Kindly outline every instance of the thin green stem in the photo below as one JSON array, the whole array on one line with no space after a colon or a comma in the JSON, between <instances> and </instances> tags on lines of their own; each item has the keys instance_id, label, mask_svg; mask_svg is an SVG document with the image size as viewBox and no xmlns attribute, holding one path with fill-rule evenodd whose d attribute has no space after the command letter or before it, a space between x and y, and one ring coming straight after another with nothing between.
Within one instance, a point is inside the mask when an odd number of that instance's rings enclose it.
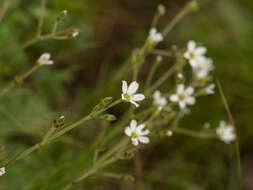
<instances>
[{"instance_id":1,"label":"thin green stem","mask_svg":"<svg viewBox=\"0 0 253 190\"><path fill-rule=\"evenodd\" d=\"M43 146L49 137L53 134L56 129L53 125L48 131L44 137L43 138L40 144Z\"/></svg>"},{"instance_id":2,"label":"thin green stem","mask_svg":"<svg viewBox=\"0 0 253 190\"><path fill-rule=\"evenodd\" d=\"M163 56L171 57L172 55L173 54L169 51L157 49L153 49L151 52L151 54L153 54Z\"/></svg>"},{"instance_id":3,"label":"thin green stem","mask_svg":"<svg viewBox=\"0 0 253 190\"><path fill-rule=\"evenodd\" d=\"M54 23L53 28L51 34L54 35L57 29L58 25L58 21L56 20Z\"/></svg>"},{"instance_id":4,"label":"thin green stem","mask_svg":"<svg viewBox=\"0 0 253 190\"><path fill-rule=\"evenodd\" d=\"M154 63L153 64L147 78L145 86L145 89L149 88L150 85L152 81L154 75L158 67L158 63L156 62Z\"/></svg>"},{"instance_id":5,"label":"thin green stem","mask_svg":"<svg viewBox=\"0 0 253 190\"><path fill-rule=\"evenodd\" d=\"M174 18L165 28L162 32L163 36L167 36L168 34L181 19L187 14L192 11L189 7L189 5L191 2L187 4L186 5Z\"/></svg>"},{"instance_id":6,"label":"thin green stem","mask_svg":"<svg viewBox=\"0 0 253 190\"><path fill-rule=\"evenodd\" d=\"M40 67L40 65L36 65L34 66L29 70L21 76L14 77L13 81L10 82L0 93L0 97L4 96L7 93L17 85L17 84L21 83L27 78Z\"/></svg>"},{"instance_id":7,"label":"thin green stem","mask_svg":"<svg viewBox=\"0 0 253 190\"><path fill-rule=\"evenodd\" d=\"M1 22L4 16L8 9L9 5L9 0L5 0L5 3L4 1L3 5L0 10L0 22Z\"/></svg>"},{"instance_id":8,"label":"thin green stem","mask_svg":"<svg viewBox=\"0 0 253 190\"><path fill-rule=\"evenodd\" d=\"M217 78L216 81L219 91L220 95L224 105L226 111L229 118L230 122L232 125L236 134L235 144L235 148L237 160L237 168L238 176L239 186L240 190L243 190L243 181L241 161L240 153L240 149L238 135L238 130L235 126L235 123L230 109L226 98L222 87L220 82Z\"/></svg>"},{"instance_id":9,"label":"thin green stem","mask_svg":"<svg viewBox=\"0 0 253 190\"><path fill-rule=\"evenodd\" d=\"M214 134L199 132L192 131L192 130L180 127L178 127L170 129L175 133L177 133L193 137L198 138L216 138L216 135Z\"/></svg>"},{"instance_id":10,"label":"thin green stem","mask_svg":"<svg viewBox=\"0 0 253 190\"><path fill-rule=\"evenodd\" d=\"M44 15L45 11L46 0L41 0L41 1L40 16L38 24L37 34L38 38L40 36L42 32L42 28L44 19Z\"/></svg>"}]
</instances>

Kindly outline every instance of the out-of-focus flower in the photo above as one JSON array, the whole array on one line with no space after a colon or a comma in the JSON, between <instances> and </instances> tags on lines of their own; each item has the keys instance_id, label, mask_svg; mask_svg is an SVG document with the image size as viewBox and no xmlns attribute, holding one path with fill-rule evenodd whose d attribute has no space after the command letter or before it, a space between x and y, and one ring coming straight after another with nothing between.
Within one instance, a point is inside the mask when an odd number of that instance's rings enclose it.
<instances>
[{"instance_id":1,"label":"out-of-focus flower","mask_svg":"<svg viewBox=\"0 0 253 190\"><path fill-rule=\"evenodd\" d=\"M149 33L149 40L153 43L158 43L162 41L163 41L163 37L161 33L157 32L156 28L151 28L150 32Z\"/></svg>"},{"instance_id":2,"label":"out-of-focus flower","mask_svg":"<svg viewBox=\"0 0 253 190\"><path fill-rule=\"evenodd\" d=\"M166 135L168 136L172 136L173 135L173 131L169 130L167 130Z\"/></svg>"},{"instance_id":3,"label":"out-of-focus flower","mask_svg":"<svg viewBox=\"0 0 253 190\"><path fill-rule=\"evenodd\" d=\"M205 93L209 95L210 94L214 94L214 92L215 84L213 83L211 84L210 84L206 87L205 87L204 91L205 89Z\"/></svg>"},{"instance_id":4,"label":"out-of-focus flower","mask_svg":"<svg viewBox=\"0 0 253 190\"><path fill-rule=\"evenodd\" d=\"M52 59L51 61L50 59L51 55L48 53L44 53L39 57L38 61L39 65L52 65L53 63Z\"/></svg>"},{"instance_id":5,"label":"out-of-focus flower","mask_svg":"<svg viewBox=\"0 0 253 190\"><path fill-rule=\"evenodd\" d=\"M220 121L219 127L216 129L216 133L220 139L221 140L227 144L228 144L233 141L235 140L236 136L234 131L234 127L231 125L226 125L225 121Z\"/></svg>"},{"instance_id":6,"label":"out-of-focus flower","mask_svg":"<svg viewBox=\"0 0 253 190\"><path fill-rule=\"evenodd\" d=\"M128 88L127 83L126 81L122 81L122 100L129 102L133 104L137 107L139 107L139 105L135 102L141 101L145 99L145 96L142 94L136 94L137 89L138 91L139 85L136 81L133 81L129 86Z\"/></svg>"},{"instance_id":7,"label":"out-of-focus flower","mask_svg":"<svg viewBox=\"0 0 253 190\"><path fill-rule=\"evenodd\" d=\"M153 94L154 104L157 105L159 110L163 109L167 104L167 99L163 96L162 96L160 91L158 90L156 90Z\"/></svg>"},{"instance_id":8,"label":"out-of-focus flower","mask_svg":"<svg viewBox=\"0 0 253 190\"><path fill-rule=\"evenodd\" d=\"M208 76L210 71L212 71L214 68L212 61L212 59L204 57L198 57L197 59L196 57L195 64L192 66L193 72L198 79L200 79L204 78Z\"/></svg>"},{"instance_id":9,"label":"out-of-focus flower","mask_svg":"<svg viewBox=\"0 0 253 190\"><path fill-rule=\"evenodd\" d=\"M185 88L183 84L179 84L177 87L177 91L176 94L172 94L170 97L170 100L173 102L178 102L180 109L184 109L185 108L187 104L191 105L195 104L195 98L196 97L192 96L194 92L194 88L190 87Z\"/></svg>"},{"instance_id":10,"label":"out-of-focus flower","mask_svg":"<svg viewBox=\"0 0 253 190\"><path fill-rule=\"evenodd\" d=\"M160 4L158 6L158 11L160 15L164 15L166 13L166 9L164 5Z\"/></svg>"},{"instance_id":11,"label":"out-of-focus flower","mask_svg":"<svg viewBox=\"0 0 253 190\"><path fill-rule=\"evenodd\" d=\"M0 168L0 176L1 176L5 174L5 167L1 167L3 168Z\"/></svg>"},{"instance_id":12,"label":"out-of-focus flower","mask_svg":"<svg viewBox=\"0 0 253 190\"><path fill-rule=\"evenodd\" d=\"M148 129L144 130L142 130L146 127L145 126L144 124L141 124L137 126L137 124L136 120L132 120L130 123L130 126L127 126L125 129L125 134L130 137L133 145L136 146L140 143L138 142L146 144L149 143L149 138L145 136L149 134L149 130Z\"/></svg>"}]
</instances>

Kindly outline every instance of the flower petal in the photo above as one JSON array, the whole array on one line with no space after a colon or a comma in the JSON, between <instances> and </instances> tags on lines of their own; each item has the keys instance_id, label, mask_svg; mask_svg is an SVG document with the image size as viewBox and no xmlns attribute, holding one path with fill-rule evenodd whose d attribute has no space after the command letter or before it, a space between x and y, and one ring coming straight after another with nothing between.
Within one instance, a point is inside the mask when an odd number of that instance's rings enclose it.
<instances>
[{"instance_id":1,"label":"flower petal","mask_svg":"<svg viewBox=\"0 0 253 190\"><path fill-rule=\"evenodd\" d=\"M131 120L130 125L131 130L135 131L137 126L137 121L135 120Z\"/></svg>"},{"instance_id":2,"label":"flower petal","mask_svg":"<svg viewBox=\"0 0 253 190\"><path fill-rule=\"evenodd\" d=\"M126 81L122 81L122 92L125 93L127 92L127 82Z\"/></svg>"},{"instance_id":3,"label":"flower petal","mask_svg":"<svg viewBox=\"0 0 253 190\"><path fill-rule=\"evenodd\" d=\"M184 109L186 107L186 103L184 101L180 101L179 104L180 109Z\"/></svg>"},{"instance_id":4,"label":"flower petal","mask_svg":"<svg viewBox=\"0 0 253 190\"><path fill-rule=\"evenodd\" d=\"M145 99L145 96L142 94L136 94L132 96L131 99L133 101L141 101Z\"/></svg>"},{"instance_id":5,"label":"flower petal","mask_svg":"<svg viewBox=\"0 0 253 190\"><path fill-rule=\"evenodd\" d=\"M135 101L131 100L130 99L130 103L134 104L138 109L139 105L139 103L138 105Z\"/></svg>"},{"instance_id":6,"label":"flower petal","mask_svg":"<svg viewBox=\"0 0 253 190\"><path fill-rule=\"evenodd\" d=\"M185 101L186 101L186 103L191 105L195 104L195 98L190 96L191 97L187 97Z\"/></svg>"},{"instance_id":7,"label":"flower petal","mask_svg":"<svg viewBox=\"0 0 253 190\"><path fill-rule=\"evenodd\" d=\"M150 142L148 137L142 136L141 135L138 139L141 143L148 144Z\"/></svg>"},{"instance_id":8,"label":"flower petal","mask_svg":"<svg viewBox=\"0 0 253 190\"><path fill-rule=\"evenodd\" d=\"M132 138L131 140L133 145L136 146L139 144L138 140L136 138Z\"/></svg>"},{"instance_id":9,"label":"flower petal","mask_svg":"<svg viewBox=\"0 0 253 190\"><path fill-rule=\"evenodd\" d=\"M184 84L179 84L177 87L177 93L180 94L184 93Z\"/></svg>"},{"instance_id":10,"label":"flower petal","mask_svg":"<svg viewBox=\"0 0 253 190\"><path fill-rule=\"evenodd\" d=\"M135 81L133 81L130 85L127 91L128 94L131 95L135 93L136 93L137 89L139 88L139 84Z\"/></svg>"},{"instance_id":11,"label":"flower petal","mask_svg":"<svg viewBox=\"0 0 253 190\"><path fill-rule=\"evenodd\" d=\"M202 56L206 53L207 49L205 47L201 46L201 47L196 48L195 52L197 56Z\"/></svg>"},{"instance_id":12,"label":"flower petal","mask_svg":"<svg viewBox=\"0 0 253 190\"><path fill-rule=\"evenodd\" d=\"M195 49L196 45L195 41L191 40L190 40L187 45L187 49L191 51Z\"/></svg>"},{"instance_id":13,"label":"flower petal","mask_svg":"<svg viewBox=\"0 0 253 190\"><path fill-rule=\"evenodd\" d=\"M130 127L126 127L124 133L125 131L125 133L127 136L131 136L132 132L131 128Z\"/></svg>"},{"instance_id":14,"label":"flower petal","mask_svg":"<svg viewBox=\"0 0 253 190\"><path fill-rule=\"evenodd\" d=\"M170 101L175 102L177 102L179 99L177 94L174 94L170 96Z\"/></svg>"},{"instance_id":15,"label":"flower petal","mask_svg":"<svg viewBox=\"0 0 253 190\"><path fill-rule=\"evenodd\" d=\"M188 87L185 91L186 94L188 95L192 95L194 92L194 88L190 87Z\"/></svg>"}]
</instances>

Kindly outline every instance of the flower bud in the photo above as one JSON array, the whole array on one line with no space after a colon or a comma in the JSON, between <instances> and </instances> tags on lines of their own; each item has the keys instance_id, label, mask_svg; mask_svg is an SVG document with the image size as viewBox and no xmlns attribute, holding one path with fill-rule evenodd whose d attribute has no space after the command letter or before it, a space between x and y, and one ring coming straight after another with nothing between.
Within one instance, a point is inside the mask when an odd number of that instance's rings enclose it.
<instances>
[{"instance_id":1,"label":"flower bud","mask_svg":"<svg viewBox=\"0 0 253 190\"><path fill-rule=\"evenodd\" d=\"M59 22L63 21L66 17L68 13L67 10L65 10L61 11L62 12L58 15L57 19L57 22Z\"/></svg>"},{"instance_id":2,"label":"flower bud","mask_svg":"<svg viewBox=\"0 0 253 190\"><path fill-rule=\"evenodd\" d=\"M112 102L113 98L111 97L107 97L103 99L101 103L102 106L106 106L110 104Z\"/></svg>"},{"instance_id":3,"label":"flower bud","mask_svg":"<svg viewBox=\"0 0 253 190\"><path fill-rule=\"evenodd\" d=\"M134 154L132 152L126 151L125 152L121 154L120 159L125 160L129 160L133 158L134 156Z\"/></svg>"},{"instance_id":4,"label":"flower bud","mask_svg":"<svg viewBox=\"0 0 253 190\"><path fill-rule=\"evenodd\" d=\"M62 128L65 124L65 116L61 115L63 116L60 116L56 119L54 121L54 127L57 128Z\"/></svg>"},{"instance_id":5,"label":"flower bud","mask_svg":"<svg viewBox=\"0 0 253 190\"><path fill-rule=\"evenodd\" d=\"M103 119L108 121L112 121L117 120L116 116L111 114L105 114L103 115L98 117L98 118Z\"/></svg>"},{"instance_id":6,"label":"flower bud","mask_svg":"<svg viewBox=\"0 0 253 190\"><path fill-rule=\"evenodd\" d=\"M189 9L192 11L197 11L199 8L198 4L196 0L191 1L188 5Z\"/></svg>"},{"instance_id":7,"label":"flower bud","mask_svg":"<svg viewBox=\"0 0 253 190\"><path fill-rule=\"evenodd\" d=\"M160 4L158 6L158 11L160 15L164 15L166 13L166 9L164 5Z\"/></svg>"},{"instance_id":8,"label":"flower bud","mask_svg":"<svg viewBox=\"0 0 253 190\"><path fill-rule=\"evenodd\" d=\"M15 83L17 84L21 84L23 81L21 77L16 76L14 79Z\"/></svg>"}]
</instances>

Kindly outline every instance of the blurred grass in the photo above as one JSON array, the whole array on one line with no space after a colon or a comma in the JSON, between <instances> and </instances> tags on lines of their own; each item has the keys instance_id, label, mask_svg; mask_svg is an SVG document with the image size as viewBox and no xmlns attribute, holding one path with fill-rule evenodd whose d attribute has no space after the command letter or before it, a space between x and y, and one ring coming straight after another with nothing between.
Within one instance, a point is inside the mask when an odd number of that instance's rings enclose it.
<instances>
[{"instance_id":1,"label":"blurred grass","mask_svg":"<svg viewBox=\"0 0 253 190\"><path fill-rule=\"evenodd\" d=\"M65 8L70 12L66 22L59 27L79 26L81 33L75 40L57 41L51 40L40 42L27 49L19 49L24 42L35 35L40 4L40 0L32 1L16 0L10 2L7 12L0 24L0 89L15 75L22 73L32 66L40 54L44 52L51 52L56 64L50 68L42 68L31 76L23 85L16 88L5 97L0 99L0 143L6 146L7 153L11 156L36 143L57 115L63 114L67 116L68 123L86 114L101 97L112 96L116 98L120 96L120 82L110 82L126 58L131 54L131 50L142 43L149 28L154 11L159 3L164 3L168 9L165 17L161 20L159 28L168 23L186 1L138 1L122 0L118 1L80 0L71 1L65 0L48 1L45 21L44 32L49 31L57 14ZM173 43L183 48L189 39L193 39L208 47L208 55L214 59L216 69L214 74L221 80L239 131L244 168L245 189L252 189L253 185L251 181L252 171L252 153L251 146L253 134L252 124L253 90L253 50L252 46L253 38L253 2L249 0L221 0L217 1L203 0L200 4L200 10L184 19L171 33L161 47L170 47ZM200 190L205 189L212 190L237 189L236 162L233 147L214 140L201 140L177 135L146 147L141 152L143 161L144 189ZM35 190L55 190L60 189L75 176L79 176L80 172L90 165L95 146L90 146L103 124L97 121L87 123L85 128L80 127L51 145L42 149L16 164L8 170L8 175L1 177L0 182L1 189L8 190L24 189ZM212 127L216 127L219 120L227 117L220 98L217 93L215 96L200 98L192 110L192 114L186 117L181 124L183 127L201 130L206 121L210 122ZM89 179L75 188L79 189L140 189L131 183L97 177ZM118 166L113 166L111 170L125 173L135 173L132 161L120 161ZM120 106L112 110L116 115L120 116L125 107ZM142 81L146 75L148 65L141 73ZM162 87L168 90L169 83ZM153 57L149 57L147 65Z\"/></svg>"}]
</instances>

